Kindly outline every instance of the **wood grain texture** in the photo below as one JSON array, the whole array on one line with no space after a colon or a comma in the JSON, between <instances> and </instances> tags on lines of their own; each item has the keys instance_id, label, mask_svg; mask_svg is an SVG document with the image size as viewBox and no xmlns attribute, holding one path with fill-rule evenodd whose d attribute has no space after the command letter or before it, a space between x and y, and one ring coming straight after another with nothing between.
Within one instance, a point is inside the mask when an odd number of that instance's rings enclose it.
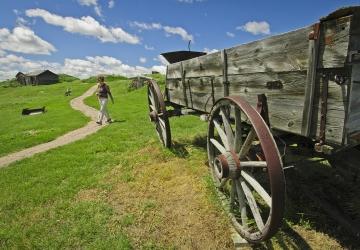
<instances>
[{"instance_id":1,"label":"wood grain texture","mask_svg":"<svg viewBox=\"0 0 360 250\"><path fill-rule=\"evenodd\" d=\"M352 68L351 86L349 104L349 113L346 125L347 132L349 136L360 131L360 64L355 64Z\"/></svg>"},{"instance_id":2,"label":"wood grain texture","mask_svg":"<svg viewBox=\"0 0 360 250\"><path fill-rule=\"evenodd\" d=\"M347 59L348 49L349 45L351 16L348 16L337 19L328 21L321 23L320 48L319 46L319 68L339 68L344 67Z\"/></svg>"}]
</instances>

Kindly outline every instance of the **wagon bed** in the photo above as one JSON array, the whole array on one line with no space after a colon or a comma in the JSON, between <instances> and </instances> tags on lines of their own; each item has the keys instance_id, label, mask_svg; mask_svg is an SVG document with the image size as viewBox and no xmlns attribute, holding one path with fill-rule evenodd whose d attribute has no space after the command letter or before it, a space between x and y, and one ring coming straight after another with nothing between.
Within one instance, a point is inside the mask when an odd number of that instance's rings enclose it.
<instances>
[{"instance_id":1,"label":"wagon bed","mask_svg":"<svg viewBox=\"0 0 360 250\"><path fill-rule=\"evenodd\" d=\"M225 96L234 95L244 97L251 105L256 105L257 95L261 93L267 95L270 123L272 128L316 139L322 138L327 144L343 147L360 143L360 66L359 62L360 38L360 7L350 7L338 10L324 18L318 23L301 29L242 45L199 57L170 64L167 68L166 77L166 99L171 103L208 113L217 100Z\"/></svg>"}]
</instances>

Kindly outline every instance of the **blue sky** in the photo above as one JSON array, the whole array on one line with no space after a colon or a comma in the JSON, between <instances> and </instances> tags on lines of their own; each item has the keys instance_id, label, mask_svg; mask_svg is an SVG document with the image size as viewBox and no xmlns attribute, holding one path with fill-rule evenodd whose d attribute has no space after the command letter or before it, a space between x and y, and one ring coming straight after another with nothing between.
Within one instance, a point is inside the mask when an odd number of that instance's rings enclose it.
<instances>
[{"instance_id":1,"label":"blue sky","mask_svg":"<svg viewBox=\"0 0 360 250\"><path fill-rule=\"evenodd\" d=\"M2 0L0 4L0 80L11 78L19 71L25 72L44 69L50 69L58 73L68 73L82 78L98 74L121 74L130 76L149 72L151 70L165 71L165 61L158 55L163 52L187 49L188 40L192 40L191 50L200 51L215 51L310 25L329 13L341 7L352 5L360 5L360 1L342 0L265 1L255 0L251 1L231 0L111 0L17 0Z\"/></svg>"}]
</instances>

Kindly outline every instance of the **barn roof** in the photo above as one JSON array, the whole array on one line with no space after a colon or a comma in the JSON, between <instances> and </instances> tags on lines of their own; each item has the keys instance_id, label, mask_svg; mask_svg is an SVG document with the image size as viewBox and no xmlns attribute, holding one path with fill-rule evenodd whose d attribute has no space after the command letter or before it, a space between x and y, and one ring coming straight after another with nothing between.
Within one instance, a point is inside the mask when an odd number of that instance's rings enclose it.
<instances>
[{"instance_id":1,"label":"barn roof","mask_svg":"<svg viewBox=\"0 0 360 250\"><path fill-rule=\"evenodd\" d=\"M49 70L38 70L40 71L35 71L24 74L27 76L37 76L46 72L50 72L51 74L55 74L56 76L56 74Z\"/></svg>"}]
</instances>

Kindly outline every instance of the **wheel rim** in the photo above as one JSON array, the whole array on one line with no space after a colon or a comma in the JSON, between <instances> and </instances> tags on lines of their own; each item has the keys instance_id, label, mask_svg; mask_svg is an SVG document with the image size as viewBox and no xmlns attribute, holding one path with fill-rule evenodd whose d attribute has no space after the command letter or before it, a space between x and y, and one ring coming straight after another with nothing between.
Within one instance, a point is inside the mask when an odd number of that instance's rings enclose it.
<instances>
[{"instance_id":1,"label":"wheel rim","mask_svg":"<svg viewBox=\"0 0 360 250\"><path fill-rule=\"evenodd\" d=\"M149 115L150 121L154 123L155 129L159 138L161 143L166 147L171 148L171 139L170 126L167 112L164 100L159 87L157 83L153 80L149 81L147 92L149 108Z\"/></svg>"},{"instance_id":2,"label":"wheel rim","mask_svg":"<svg viewBox=\"0 0 360 250\"><path fill-rule=\"evenodd\" d=\"M258 112L240 97L227 97L218 101L212 109L209 123L207 143L209 163L214 180L221 196L230 207L230 217L235 228L247 241L255 243L268 239L275 234L281 224L284 210L285 183L281 158L275 142L268 127Z\"/></svg>"}]
</instances>

